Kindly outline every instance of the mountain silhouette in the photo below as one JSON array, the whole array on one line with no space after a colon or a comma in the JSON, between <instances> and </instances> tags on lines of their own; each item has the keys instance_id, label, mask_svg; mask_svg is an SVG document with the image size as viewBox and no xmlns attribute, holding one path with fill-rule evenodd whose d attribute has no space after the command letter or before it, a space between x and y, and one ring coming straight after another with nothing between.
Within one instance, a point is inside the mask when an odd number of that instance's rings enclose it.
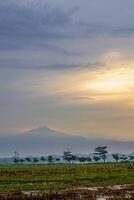
<instances>
[{"instance_id":1,"label":"mountain silhouette","mask_svg":"<svg viewBox=\"0 0 134 200\"><path fill-rule=\"evenodd\" d=\"M116 141L112 140L98 139L92 139L79 136L70 135L63 133L50 129L47 127L43 127L35 129L29 131L22 134L15 135L3 137L0 138L0 156L12 156L14 151L18 151L22 156L25 155L39 155L58 154L62 154L64 150L66 150L69 148L72 152L77 153L81 153L86 154L91 153L93 152L95 147L99 145L107 145L110 152L130 153L134 151L134 142Z\"/></svg>"}]
</instances>

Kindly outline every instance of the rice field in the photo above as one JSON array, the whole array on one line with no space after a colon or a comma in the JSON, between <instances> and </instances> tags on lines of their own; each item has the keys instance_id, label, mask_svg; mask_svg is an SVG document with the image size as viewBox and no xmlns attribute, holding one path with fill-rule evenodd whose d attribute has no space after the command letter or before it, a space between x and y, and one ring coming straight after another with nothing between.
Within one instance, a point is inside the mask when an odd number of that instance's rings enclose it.
<instances>
[{"instance_id":1,"label":"rice field","mask_svg":"<svg viewBox=\"0 0 134 200\"><path fill-rule=\"evenodd\" d=\"M59 164L37 165L0 165L0 199L32 199L47 200L56 199L58 200L63 199L67 200L84 199L98 200L109 199L134 199L134 166L130 170L129 164L125 164L119 163L121 164Z\"/></svg>"}]
</instances>

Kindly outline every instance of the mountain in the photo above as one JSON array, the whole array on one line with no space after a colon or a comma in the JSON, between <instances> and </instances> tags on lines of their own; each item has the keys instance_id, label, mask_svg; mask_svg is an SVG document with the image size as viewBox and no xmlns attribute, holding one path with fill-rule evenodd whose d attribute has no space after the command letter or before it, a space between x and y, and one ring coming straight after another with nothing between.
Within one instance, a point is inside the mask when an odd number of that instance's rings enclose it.
<instances>
[{"instance_id":1,"label":"mountain","mask_svg":"<svg viewBox=\"0 0 134 200\"><path fill-rule=\"evenodd\" d=\"M62 154L64 150L66 150L69 148L72 152L79 153L88 153L93 152L95 147L99 145L107 145L110 152L118 152L127 153L134 152L134 142L130 142L118 141L98 139L98 140L86 138L79 136L74 136L61 133L54 130L52 130L46 127L41 127L43 128L37 128L22 134L0 138L0 156L12 156L14 151L18 151L22 156L25 155L39 155L58 154Z\"/></svg>"}]
</instances>

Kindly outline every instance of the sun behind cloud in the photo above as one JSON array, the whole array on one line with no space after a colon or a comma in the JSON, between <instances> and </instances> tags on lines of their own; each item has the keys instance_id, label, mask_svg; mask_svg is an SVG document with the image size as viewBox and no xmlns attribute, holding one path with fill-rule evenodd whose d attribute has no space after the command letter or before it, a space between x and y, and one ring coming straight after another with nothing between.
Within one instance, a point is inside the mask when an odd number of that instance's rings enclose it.
<instances>
[{"instance_id":1,"label":"sun behind cloud","mask_svg":"<svg viewBox=\"0 0 134 200\"><path fill-rule=\"evenodd\" d=\"M81 87L85 93L86 93L91 96L94 96L96 99L101 100L99 99L108 100L113 100L117 99L117 100L121 99L128 98L132 100L134 96L133 97L134 89L134 62L132 59L131 61L120 58L119 60L119 58L112 61L113 62L106 63L106 65L101 70L99 69L95 71L87 73L86 78L81 83Z\"/></svg>"},{"instance_id":2,"label":"sun behind cloud","mask_svg":"<svg viewBox=\"0 0 134 200\"><path fill-rule=\"evenodd\" d=\"M91 83L88 84L87 82L87 89L90 88L88 89L93 89L99 92L113 92L122 91L120 90L124 89L124 83L120 81L116 80L101 80Z\"/></svg>"}]
</instances>

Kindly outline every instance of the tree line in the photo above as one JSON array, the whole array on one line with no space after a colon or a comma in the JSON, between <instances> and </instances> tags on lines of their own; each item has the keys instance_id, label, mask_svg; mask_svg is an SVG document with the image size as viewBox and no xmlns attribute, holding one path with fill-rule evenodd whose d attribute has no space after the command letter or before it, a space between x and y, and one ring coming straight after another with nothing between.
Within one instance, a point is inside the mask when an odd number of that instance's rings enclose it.
<instances>
[{"instance_id":1,"label":"tree line","mask_svg":"<svg viewBox=\"0 0 134 200\"><path fill-rule=\"evenodd\" d=\"M63 154L61 158L59 157L55 157L51 155L47 156L48 157L43 156L39 158L35 157L32 157L20 158L18 153L16 152L15 151L15 155L13 159L13 162L17 164L18 163L22 164L26 162L27 163L32 163L36 164L40 162L45 162L52 163L56 162L56 163L61 161L61 159L62 157L62 161L64 161L67 163L72 163L76 162L83 163L96 163L103 162L104 164L107 162L108 154L108 147L106 146L97 146L94 150L93 156L80 156L73 154L68 148L68 150L63 152ZM111 155L113 159L116 163L123 162L130 162L130 163L134 161L134 156L132 155L126 156L128 155L116 153L111 154Z\"/></svg>"}]
</instances>

